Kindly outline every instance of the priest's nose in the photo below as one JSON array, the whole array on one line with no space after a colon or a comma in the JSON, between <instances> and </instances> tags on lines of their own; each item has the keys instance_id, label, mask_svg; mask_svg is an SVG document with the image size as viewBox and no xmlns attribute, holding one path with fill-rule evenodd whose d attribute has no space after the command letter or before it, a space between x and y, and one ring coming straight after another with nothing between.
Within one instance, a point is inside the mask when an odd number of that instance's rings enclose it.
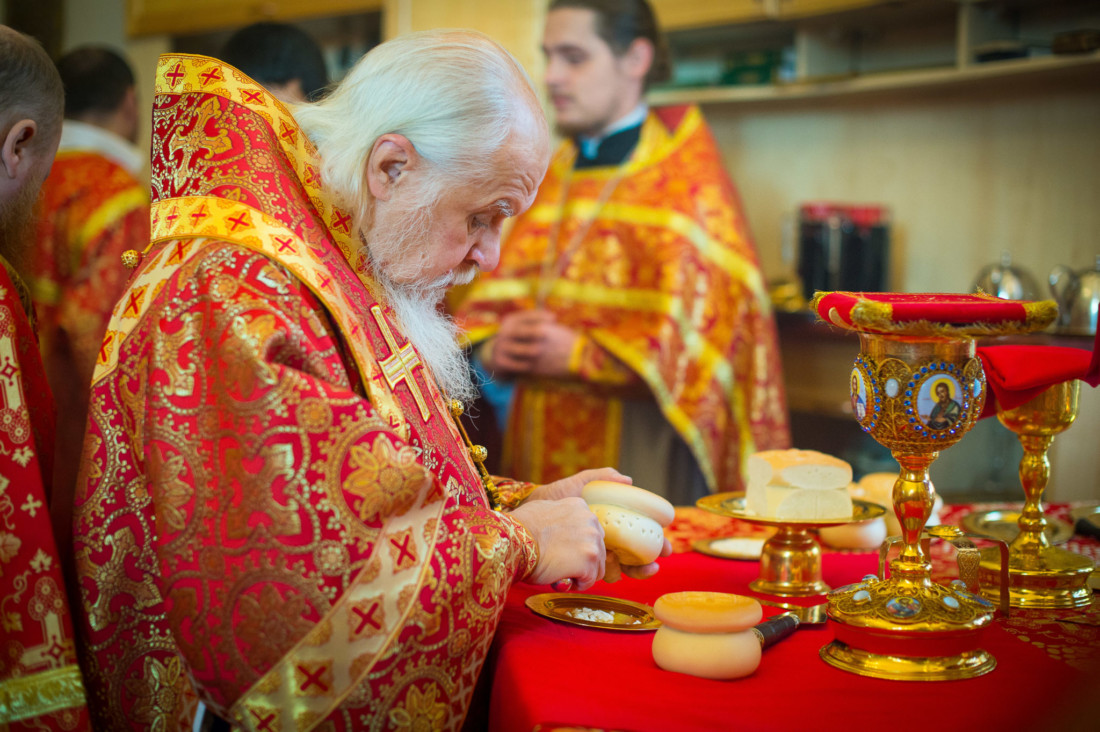
<instances>
[{"instance_id":1,"label":"priest's nose","mask_svg":"<svg viewBox=\"0 0 1100 732\"><path fill-rule=\"evenodd\" d=\"M467 258L474 262L482 272L487 272L496 268L499 262L501 236L498 230L484 234L471 249Z\"/></svg>"}]
</instances>

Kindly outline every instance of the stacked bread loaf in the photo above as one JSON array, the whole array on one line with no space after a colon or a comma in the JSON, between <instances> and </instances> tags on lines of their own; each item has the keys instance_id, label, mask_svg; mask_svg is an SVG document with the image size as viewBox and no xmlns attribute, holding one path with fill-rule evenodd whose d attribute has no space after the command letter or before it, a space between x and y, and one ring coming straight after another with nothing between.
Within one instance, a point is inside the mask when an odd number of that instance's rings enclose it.
<instances>
[{"instance_id":1,"label":"stacked bread loaf","mask_svg":"<svg viewBox=\"0 0 1100 732\"><path fill-rule=\"evenodd\" d=\"M664 498L638 487L610 481L591 481L582 488L583 497L604 528L606 548L616 554L619 562L625 565L643 565L651 563L659 557L664 545L663 527L669 525L674 517L674 507Z\"/></svg>"},{"instance_id":2,"label":"stacked bread loaf","mask_svg":"<svg viewBox=\"0 0 1100 732\"><path fill-rule=\"evenodd\" d=\"M790 449L757 452L748 458L747 465L746 509L761 517L782 520L823 520L851 518L853 505L847 488L852 480L852 468L846 461L817 451Z\"/></svg>"},{"instance_id":3,"label":"stacked bread loaf","mask_svg":"<svg viewBox=\"0 0 1100 732\"><path fill-rule=\"evenodd\" d=\"M654 604L654 613L663 625L655 632L652 651L655 662L662 669L712 679L731 679L750 675L758 667L761 657L761 640L752 628L762 619L762 608L758 601L750 597L719 592L685 591L661 595Z\"/></svg>"}]
</instances>

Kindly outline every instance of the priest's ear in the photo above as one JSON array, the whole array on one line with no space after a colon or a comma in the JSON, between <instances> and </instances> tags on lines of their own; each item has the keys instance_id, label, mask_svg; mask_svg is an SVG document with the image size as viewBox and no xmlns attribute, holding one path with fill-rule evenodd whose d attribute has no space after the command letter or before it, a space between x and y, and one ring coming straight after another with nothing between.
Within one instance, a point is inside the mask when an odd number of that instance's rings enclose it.
<instances>
[{"instance_id":1,"label":"priest's ear","mask_svg":"<svg viewBox=\"0 0 1100 732\"><path fill-rule=\"evenodd\" d=\"M653 43L646 38L636 38L619 58L620 67L629 78L642 82L649 72L654 62L655 50Z\"/></svg>"},{"instance_id":2,"label":"priest's ear","mask_svg":"<svg viewBox=\"0 0 1100 732\"><path fill-rule=\"evenodd\" d=\"M0 141L0 175L7 179L14 180L27 175L32 164L32 142L39 131L36 122L31 119L18 119L8 130Z\"/></svg>"},{"instance_id":3,"label":"priest's ear","mask_svg":"<svg viewBox=\"0 0 1100 732\"><path fill-rule=\"evenodd\" d=\"M375 142L367 159L365 174L369 191L374 199L387 201L403 178L420 167L421 160L412 143L405 136L389 133L379 137Z\"/></svg>"}]
</instances>

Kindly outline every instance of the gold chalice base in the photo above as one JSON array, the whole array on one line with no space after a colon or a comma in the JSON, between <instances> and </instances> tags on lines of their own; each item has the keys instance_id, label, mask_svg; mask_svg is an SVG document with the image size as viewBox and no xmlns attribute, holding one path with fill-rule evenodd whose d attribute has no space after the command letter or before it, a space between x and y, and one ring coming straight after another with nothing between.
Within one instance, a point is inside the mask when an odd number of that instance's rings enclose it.
<instances>
[{"instance_id":1,"label":"gold chalice base","mask_svg":"<svg viewBox=\"0 0 1100 732\"><path fill-rule=\"evenodd\" d=\"M883 515L885 509L877 504L853 499L853 513L850 518L840 519L795 521L764 518L747 510L745 493L741 492L726 492L705 496L696 502L697 506L714 513L776 528L776 532L764 544L761 551L760 577L750 583L750 588L758 593L779 596L809 596L826 594L831 588L822 580L821 565L821 549L810 529L870 520Z\"/></svg>"},{"instance_id":2,"label":"gold chalice base","mask_svg":"<svg viewBox=\"0 0 1100 732\"><path fill-rule=\"evenodd\" d=\"M889 680L918 681L956 680L977 677L995 669L996 661L992 655L981 649L947 656L927 657L880 654L858 649L836 640L819 650L819 655L825 662L842 670L864 676Z\"/></svg>"},{"instance_id":3,"label":"gold chalice base","mask_svg":"<svg viewBox=\"0 0 1100 732\"><path fill-rule=\"evenodd\" d=\"M1012 551L1009 556L1009 602L1011 606L1022 608L1069 608L1090 606L1092 602L1092 591L1088 584L1095 565L1090 559L1058 547L1042 547L1037 554L1024 553ZM979 571L979 580L983 594L992 597L999 593L998 584L999 562L996 548L982 550Z\"/></svg>"},{"instance_id":4,"label":"gold chalice base","mask_svg":"<svg viewBox=\"0 0 1100 732\"><path fill-rule=\"evenodd\" d=\"M834 625L836 640L821 649L820 656L827 663L843 670L865 676L893 680L918 681L954 680L980 676L994 669L997 663L992 655L980 647L982 637L992 620L993 603L969 592L961 583L950 586L891 578L886 580L870 579L837 590L830 596L828 614Z\"/></svg>"}]
</instances>

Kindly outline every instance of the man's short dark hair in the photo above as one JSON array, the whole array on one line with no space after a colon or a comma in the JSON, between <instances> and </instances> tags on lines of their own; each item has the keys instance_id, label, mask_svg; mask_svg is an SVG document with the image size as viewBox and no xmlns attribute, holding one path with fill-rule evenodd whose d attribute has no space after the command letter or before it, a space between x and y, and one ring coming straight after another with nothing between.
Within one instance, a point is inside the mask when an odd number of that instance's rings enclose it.
<instances>
[{"instance_id":1,"label":"man's short dark hair","mask_svg":"<svg viewBox=\"0 0 1100 732\"><path fill-rule=\"evenodd\" d=\"M19 119L31 119L36 122L41 140L52 140L60 128L63 104L63 88L55 66L38 41L9 27L0 25L0 138L7 134L12 125Z\"/></svg>"},{"instance_id":2,"label":"man's short dark hair","mask_svg":"<svg viewBox=\"0 0 1100 732\"><path fill-rule=\"evenodd\" d=\"M77 118L86 113L109 113L119 109L128 91L136 85L134 75L126 59L107 47L87 46L75 49L62 56L57 65L65 89L65 117L71 119Z\"/></svg>"},{"instance_id":3,"label":"man's short dark hair","mask_svg":"<svg viewBox=\"0 0 1100 732\"><path fill-rule=\"evenodd\" d=\"M596 14L596 31L598 36L606 42L616 56L621 56L628 50L632 42L640 38L648 40L654 47L654 59L645 79L645 89L653 84L667 81L671 75L669 55L665 39L659 28L655 14L647 0L550 0L549 11L565 8L588 9Z\"/></svg>"},{"instance_id":4,"label":"man's short dark hair","mask_svg":"<svg viewBox=\"0 0 1100 732\"><path fill-rule=\"evenodd\" d=\"M274 84L283 85L295 79L299 80L306 99L314 100L322 95L329 82L323 55L319 46L307 33L295 26L281 23L261 22L241 28L227 41L221 53L221 59L242 71L261 84L267 85Z\"/></svg>"}]
</instances>

